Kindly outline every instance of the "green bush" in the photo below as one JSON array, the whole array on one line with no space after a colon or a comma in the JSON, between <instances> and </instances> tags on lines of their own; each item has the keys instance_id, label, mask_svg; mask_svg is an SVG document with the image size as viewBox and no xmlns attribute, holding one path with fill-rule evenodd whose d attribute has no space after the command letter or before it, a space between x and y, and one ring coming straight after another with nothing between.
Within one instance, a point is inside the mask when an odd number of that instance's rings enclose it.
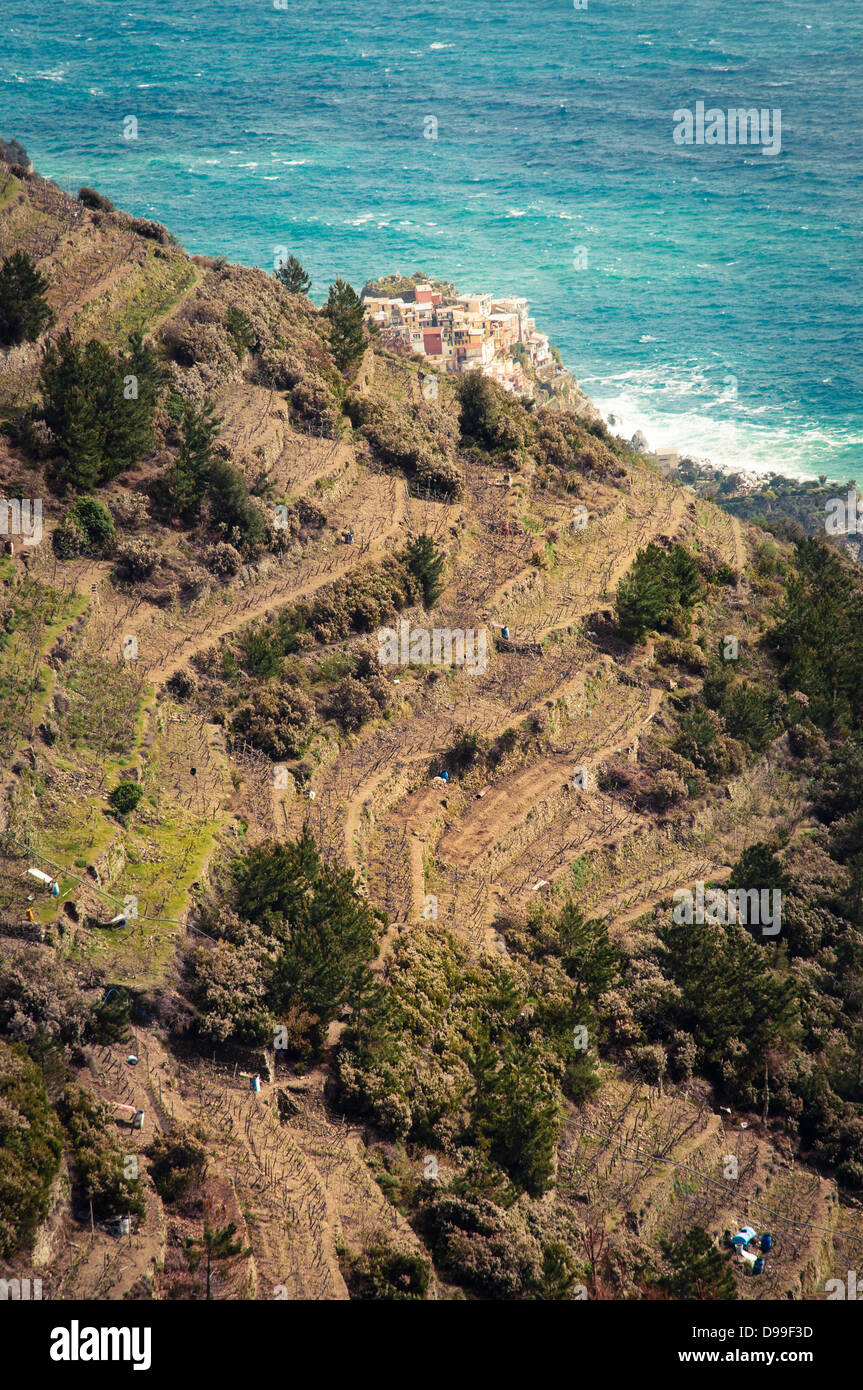
<instances>
[{"instance_id":1,"label":"green bush","mask_svg":"<svg viewBox=\"0 0 863 1390\"><path fill-rule=\"evenodd\" d=\"M354 425L361 430L376 454L387 467L403 471L413 482L416 490L434 492L447 501L459 500L464 494L464 478L455 458L457 435L451 414L434 403L423 402L409 408L389 397L362 396L351 392L345 406Z\"/></svg>"},{"instance_id":2,"label":"green bush","mask_svg":"<svg viewBox=\"0 0 863 1390\"><path fill-rule=\"evenodd\" d=\"M619 476L624 472L607 442L596 437L580 418L571 412L545 408L537 412L539 455L547 467L565 475L564 484L568 490L574 490L578 475L602 479Z\"/></svg>"},{"instance_id":3,"label":"green bush","mask_svg":"<svg viewBox=\"0 0 863 1390\"><path fill-rule=\"evenodd\" d=\"M689 709L681 713L678 720L680 732L676 745L676 750L680 756L713 777L724 776L741 771L743 766L743 751L739 742L729 736L719 715L699 702L693 702ZM690 795L701 794L690 787Z\"/></svg>"},{"instance_id":4,"label":"green bush","mask_svg":"<svg viewBox=\"0 0 863 1390\"><path fill-rule=\"evenodd\" d=\"M61 523L52 534L52 547L60 559L68 559L84 554L104 556L110 554L115 540L115 526L110 511L100 500L90 496L79 498L69 510Z\"/></svg>"},{"instance_id":5,"label":"green bush","mask_svg":"<svg viewBox=\"0 0 863 1390\"><path fill-rule=\"evenodd\" d=\"M65 1088L57 1108L71 1151L73 1194L81 1217L88 1215L91 1201L95 1219L104 1220L123 1215L144 1216L145 1206L140 1181L124 1176L123 1156L108 1128L110 1121L106 1106L79 1086L72 1084Z\"/></svg>"},{"instance_id":6,"label":"green bush","mask_svg":"<svg viewBox=\"0 0 863 1390\"><path fill-rule=\"evenodd\" d=\"M234 734L242 737L275 761L300 757L307 746L313 729L314 703L303 691L286 684L275 687L263 687L257 691L253 700L239 709L233 717L231 727Z\"/></svg>"},{"instance_id":7,"label":"green bush","mask_svg":"<svg viewBox=\"0 0 863 1390\"><path fill-rule=\"evenodd\" d=\"M311 601L303 600L282 610L276 624L285 641L292 641L298 632L310 631L316 640L328 644L345 640L352 632L369 633L388 623L404 608L418 602L422 593L421 585L401 558L390 557L376 564L368 564L354 571L337 584L325 586Z\"/></svg>"},{"instance_id":8,"label":"green bush","mask_svg":"<svg viewBox=\"0 0 863 1390\"><path fill-rule=\"evenodd\" d=\"M473 370L459 376L457 386L462 434L489 451L516 451L525 447L534 439L534 428L527 411L497 383L478 370Z\"/></svg>"},{"instance_id":9,"label":"green bush","mask_svg":"<svg viewBox=\"0 0 863 1390\"><path fill-rule=\"evenodd\" d=\"M676 544L668 554L651 542L644 550L639 551L627 576L619 584L616 599L616 619L619 632L629 642L640 642L649 630L670 630L679 636L685 636L689 628L685 616L703 594L697 563L684 547Z\"/></svg>"},{"instance_id":10,"label":"green bush","mask_svg":"<svg viewBox=\"0 0 863 1390\"><path fill-rule=\"evenodd\" d=\"M353 874L324 863L308 829L298 840L284 844L261 844L236 860L233 869L233 895L236 912L226 918L223 941L217 951L200 951L195 960L193 991L201 1029L208 1036L262 1041L275 1024L285 1025L302 1010L307 1016L305 1027L312 1049L321 1049L329 1024L344 1007L350 1009L353 1020L359 1023L376 992L369 966L376 953L381 918L358 893Z\"/></svg>"},{"instance_id":11,"label":"green bush","mask_svg":"<svg viewBox=\"0 0 863 1390\"><path fill-rule=\"evenodd\" d=\"M382 1240L371 1245L358 1256L346 1260L345 1276L351 1298L362 1300L415 1301L427 1298L430 1271L428 1263L419 1256L394 1249Z\"/></svg>"},{"instance_id":12,"label":"green bush","mask_svg":"<svg viewBox=\"0 0 863 1390\"><path fill-rule=\"evenodd\" d=\"M737 1299L736 1285L730 1263L731 1254L718 1251L706 1229L695 1225L676 1241L660 1240L661 1250L670 1268L670 1272L661 1274L652 1281L674 1300L732 1301Z\"/></svg>"},{"instance_id":13,"label":"green bush","mask_svg":"<svg viewBox=\"0 0 863 1390\"><path fill-rule=\"evenodd\" d=\"M107 197L91 187L83 186L78 191L77 198L83 205L94 210L109 212L114 211L114 204Z\"/></svg>"},{"instance_id":14,"label":"green bush","mask_svg":"<svg viewBox=\"0 0 863 1390\"><path fill-rule=\"evenodd\" d=\"M143 795L143 790L139 783L129 780L123 780L113 789L109 796L109 803L116 814L123 817L136 809Z\"/></svg>"},{"instance_id":15,"label":"green bush","mask_svg":"<svg viewBox=\"0 0 863 1390\"><path fill-rule=\"evenodd\" d=\"M31 1241L38 1226L48 1214L50 1187L59 1168L62 1151L61 1129L56 1115L49 1102L41 1069L28 1056L24 1047L0 1041L0 1259L7 1260Z\"/></svg>"},{"instance_id":16,"label":"green bush","mask_svg":"<svg viewBox=\"0 0 863 1390\"><path fill-rule=\"evenodd\" d=\"M446 1279L463 1287L480 1298L511 1301L547 1296L551 1291L554 1251L546 1261L541 1243L519 1205L506 1209L482 1194L440 1188L436 1185L423 1194L416 1221Z\"/></svg>"},{"instance_id":17,"label":"green bush","mask_svg":"<svg viewBox=\"0 0 863 1390\"><path fill-rule=\"evenodd\" d=\"M67 520L82 532L88 546L92 549L104 553L110 549L115 537L115 526L110 512L103 502L93 497L82 497L75 502L67 515Z\"/></svg>"},{"instance_id":18,"label":"green bush","mask_svg":"<svg viewBox=\"0 0 863 1390\"><path fill-rule=\"evenodd\" d=\"M169 1204L178 1203L203 1182L207 1168L207 1156L203 1145L185 1130L179 1128L157 1136L146 1152L151 1161L150 1173L157 1191L164 1201Z\"/></svg>"}]
</instances>

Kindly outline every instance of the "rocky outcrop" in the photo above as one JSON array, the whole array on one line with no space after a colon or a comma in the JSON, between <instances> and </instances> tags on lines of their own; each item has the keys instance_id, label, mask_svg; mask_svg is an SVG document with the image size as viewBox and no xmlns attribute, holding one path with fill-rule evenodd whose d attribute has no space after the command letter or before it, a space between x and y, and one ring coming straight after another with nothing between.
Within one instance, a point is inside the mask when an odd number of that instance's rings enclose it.
<instances>
[{"instance_id":1,"label":"rocky outcrop","mask_svg":"<svg viewBox=\"0 0 863 1390\"><path fill-rule=\"evenodd\" d=\"M539 404L552 408L571 411L591 423L601 422L602 417L593 400L579 387L575 378L565 368L554 365L539 368L535 370L528 394Z\"/></svg>"},{"instance_id":2,"label":"rocky outcrop","mask_svg":"<svg viewBox=\"0 0 863 1390\"><path fill-rule=\"evenodd\" d=\"M28 172L32 171L33 166L24 147L17 139L13 138L7 141L0 137L0 158L8 164L20 167Z\"/></svg>"}]
</instances>

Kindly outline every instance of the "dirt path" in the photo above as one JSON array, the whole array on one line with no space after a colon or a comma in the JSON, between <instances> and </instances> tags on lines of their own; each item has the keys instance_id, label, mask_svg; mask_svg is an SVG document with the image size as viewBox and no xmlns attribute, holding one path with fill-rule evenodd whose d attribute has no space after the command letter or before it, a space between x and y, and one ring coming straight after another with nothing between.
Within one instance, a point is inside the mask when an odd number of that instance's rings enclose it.
<instances>
[{"instance_id":1,"label":"dirt path","mask_svg":"<svg viewBox=\"0 0 863 1390\"><path fill-rule=\"evenodd\" d=\"M747 562L747 552L743 534L742 525L738 518L731 516L735 558L735 568L742 577L745 573Z\"/></svg>"}]
</instances>

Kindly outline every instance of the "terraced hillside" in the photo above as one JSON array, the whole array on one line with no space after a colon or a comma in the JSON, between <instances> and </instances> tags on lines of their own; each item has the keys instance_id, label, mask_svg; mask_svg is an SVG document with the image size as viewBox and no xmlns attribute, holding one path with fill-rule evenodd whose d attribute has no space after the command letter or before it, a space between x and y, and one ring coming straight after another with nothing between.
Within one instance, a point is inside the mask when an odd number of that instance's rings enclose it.
<instances>
[{"instance_id":1,"label":"terraced hillside","mask_svg":"<svg viewBox=\"0 0 863 1390\"><path fill-rule=\"evenodd\" d=\"M722 1270L724 1231L748 1222L774 1238L763 1276L729 1266L739 1298L824 1297L824 1280L852 1269L863 1241L860 941L852 792L825 782L818 768L849 765L858 712L824 707L817 676L778 632L816 564L653 471L648 460L554 398L518 402L484 381L441 377L430 399L424 364L367 339L345 360L339 319L260 271L185 253L166 230L0 165L0 260L22 251L44 277L52 320L41 337L0 349L0 477L6 497L40 501L41 537L12 533L0 570L0 1037L13 1107L44 1116L46 1155L17 1222L0 1223L4 1270L42 1274L55 1298L204 1297L199 1251L209 1229L232 1227L236 1248L216 1265L216 1298L675 1297L675 1251L702 1228ZM700 883L762 888L781 872L788 926L777 943L729 924L705 951L667 929L674 891ZM90 341L126 386L93 416L78 377ZM98 440L137 392L152 408L131 461ZM45 371L46 344L66 353L63 381L52 388ZM382 663L382 631L392 631L401 659ZM133 1231L119 1240L111 1220L129 1211ZM858 584L842 561L832 586ZM290 875L274 846L293 846Z\"/></svg>"}]
</instances>

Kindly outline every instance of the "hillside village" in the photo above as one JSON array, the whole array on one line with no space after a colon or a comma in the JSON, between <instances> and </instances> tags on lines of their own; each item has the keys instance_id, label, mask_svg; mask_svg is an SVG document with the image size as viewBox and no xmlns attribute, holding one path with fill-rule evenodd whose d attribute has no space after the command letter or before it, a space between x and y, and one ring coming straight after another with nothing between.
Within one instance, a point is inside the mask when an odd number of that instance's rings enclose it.
<instances>
[{"instance_id":1,"label":"hillside village","mask_svg":"<svg viewBox=\"0 0 863 1390\"><path fill-rule=\"evenodd\" d=\"M556 361L547 335L537 330L535 320L529 316L528 301L519 297L495 298L491 293L456 294L450 285L405 281L400 294L380 294L363 290L363 304L369 321L380 329L382 343L389 347L402 346L425 356L433 367L456 374L478 369L509 391L524 392L529 384L524 365L529 364L539 376Z\"/></svg>"},{"instance_id":2,"label":"hillside village","mask_svg":"<svg viewBox=\"0 0 863 1390\"><path fill-rule=\"evenodd\" d=\"M50 1299L820 1300L848 1296L863 1250L863 586L837 546L773 533L682 485L644 451L616 438L553 360L523 301L457 293L424 277L368 285L362 298L337 277L320 309L295 280L185 250L165 226L124 212L90 187L74 198L21 163L0 164L0 481L8 529L0 569L0 1278L39 1281ZM782 933L770 937L731 917L690 925L673 916L676 893L781 892ZM450 655L480 634L481 661Z\"/></svg>"}]
</instances>

